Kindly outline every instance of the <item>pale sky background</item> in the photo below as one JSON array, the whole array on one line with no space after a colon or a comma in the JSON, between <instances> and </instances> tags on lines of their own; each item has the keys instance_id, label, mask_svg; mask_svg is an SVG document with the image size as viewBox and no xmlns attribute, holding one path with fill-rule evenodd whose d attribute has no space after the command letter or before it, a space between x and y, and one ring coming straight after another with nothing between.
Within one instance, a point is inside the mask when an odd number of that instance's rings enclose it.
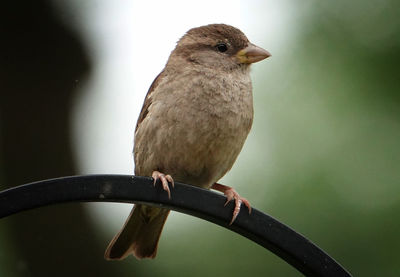
<instances>
[{"instance_id":1,"label":"pale sky background","mask_svg":"<svg viewBox=\"0 0 400 277\"><path fill-rule=\"evenodd\" d=\"M294 27L296 18L293 9L297 5L290 5L289 1L262 1L258 0L248 1L214 1L210 0L196 1L137 1L129 0L109 1L105 0L69 1L55 0L56 7L61 8L69 25L71 21L83 38L93 63L92 73L87 80L76 80L83 91L81 98L76 99L73 126L75 153L81 174L133 174L134 168L132 152L134 128L145 96L151 83L164 66L178 39L190 28L212 23L224 23L232 25L242 30L252 42L270 51L273 57L278 57L295 33ZM132 206L124 204L90 204L89 208L95 216L106 215L108 220L94 222L110 222L116 225L121 225ZM261 63L253 66L253 80L258 68L263 69L267 65ZM274 59L270 58L267 66L274 66ZM171 219L180 222L178 215Z\"/></svg>"}]
</instances>

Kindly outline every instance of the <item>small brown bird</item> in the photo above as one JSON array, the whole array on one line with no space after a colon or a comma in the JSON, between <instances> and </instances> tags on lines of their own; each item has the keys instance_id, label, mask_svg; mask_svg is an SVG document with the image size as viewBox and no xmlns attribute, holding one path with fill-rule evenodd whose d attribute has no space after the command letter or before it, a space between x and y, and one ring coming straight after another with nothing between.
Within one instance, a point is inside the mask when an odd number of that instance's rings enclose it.
<instances>
[{"instance_id":1,"label":"small brown bird","mask_svg":"<svg viewBox=\"0 0 400 277\"><path fill-rule=\"evenodd\" d=\"M251 128L253 117L252 85L249 73L249 66L270 56L269 52L251 43L239 29L223 24L212 24L189 30L178 42L176 47L172 52L164 69L153 82L148 92L136 125L134 149L135 175L144 176L153 176L155 185L158 178L170 197L169 181L173 187L175 181L205 188L219 190L226 195L227 201L236 200L231 223L236 219L242 202L251 210L249 202L240 196L233 188L215 183L230 170L240 151ZM132 210L121 231L113 238L105 252L105 258L109 260L120 260L132 254L139 259L156 257L157 243L170 210L137 204Z\"/></svg>"}]
</instances>

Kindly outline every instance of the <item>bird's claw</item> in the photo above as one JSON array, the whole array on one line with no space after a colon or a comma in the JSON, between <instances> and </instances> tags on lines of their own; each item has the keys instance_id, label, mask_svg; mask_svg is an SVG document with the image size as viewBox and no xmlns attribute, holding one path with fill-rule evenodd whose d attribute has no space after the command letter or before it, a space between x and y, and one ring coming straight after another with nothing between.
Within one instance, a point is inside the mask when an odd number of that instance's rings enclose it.
<instances>
[{"instance_id":1,"label":"bird's claw","mask_svg":"<svg viewBox=\"0 0 400 277\"><path fill-rule=\"evenodd\" d=\"M249 215L251 212L251 208L250 204L248 200L242 197L232 188L231 189L226 191L224 194L226 195L227 199L227 200L224 205L225 207L230 201L234 200L235 201L235 205L232 218L230 224L228 225L230 225L234 222L238 215L242 204L243 202L248 209L249 211Z\"/></svg>"},{"instance_id":2,"label":"bird's claw","mask_svg":"<svg viewBox=\"0 0 400 277\"><path fill-rule=\"evenodd\" d=\"M168 194L168 198L171 199L171 194L168 182L170 182L172 187L174 188L174 181L172 177L170 175L166 175L158 171L153 171L152 176L152 177L154 180L154 181L153 185L155 186L158 179L160 180L163 188Z\"/></svg>"},{"instance_id":3,"label":"bird's claw","mask_svg":"<svg viewBox=\"0 0 400 277\"><path fill-rule=\"evenodd\" d=\"M232 187L227 186L217 183L215 183L212 187L212 188L217 190L223 192L226 197L227 197L227 200L224 205L225 207L230 201L235 200L235 205L232 218L230 223L228 224L230 225L234 222L240 211L241 205L243 202L248 209L250 215L251 211L251 206L249 202L246 198L241 197Z\"/></svg>"}]
</instances>

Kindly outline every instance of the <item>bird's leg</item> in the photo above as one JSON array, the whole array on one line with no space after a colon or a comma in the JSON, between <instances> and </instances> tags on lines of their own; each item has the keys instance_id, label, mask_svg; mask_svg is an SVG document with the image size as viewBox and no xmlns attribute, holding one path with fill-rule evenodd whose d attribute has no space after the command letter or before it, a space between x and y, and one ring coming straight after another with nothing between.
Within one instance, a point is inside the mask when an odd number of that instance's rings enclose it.
<instances>
[{"instance_id":1,"label":"bird's leg","mask_svg":"<svg viewBox=\"0 0 400 277\"><path fill-rule=\"evenodd\" d=\"M171 197L170 188L169 190L168 182L170 182L173 188L174 186L174 182L173 178L169 175L166 175L158 171L153 171L152 176L152 177L154 180L154 181L153 185L155 186L158 179L160 179L162 185L164 190L167 191L168 195L169 200Z\"/></svg>"},{"instance_id":2,"label":"bird's leg","mask_svg":"<svg viewBox=\"0 0 400 277\"><path fill-rule=\"evenodd\" d=\"M225 207L230 201L235 200L235 207L233 213L232 219L230 223L230 225L234 222L240 211L241 205L243 202L249 211L249 215L251 212L251 206L248 200L242 197L231 187L223 185L218 183L214 183L211 188L219 191L223 193L227 198L227 200L224 205Z\"/></svg>"}]
</instances>

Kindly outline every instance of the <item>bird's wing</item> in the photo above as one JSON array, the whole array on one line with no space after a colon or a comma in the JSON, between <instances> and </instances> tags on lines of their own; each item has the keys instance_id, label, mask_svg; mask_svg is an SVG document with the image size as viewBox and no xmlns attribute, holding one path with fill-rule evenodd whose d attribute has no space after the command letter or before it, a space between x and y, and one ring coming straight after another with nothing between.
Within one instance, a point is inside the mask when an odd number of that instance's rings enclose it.
<instances>
[{"instance_id":1,"label":"bird's wing","mask_svg":"<svg viewBox=\"0 0 400 277\"><path fill-rule=\"evenodd\" d=\"M151 85L148 91L146 96L136 125L135 132L135 134L137 130L139 125L144 119L147 115L148 114L148 110L152 102L152 93L158 85L164 76L164 71L163 71L158 74L158 75L154 80Z\"/></svg>"}]
</instances>

